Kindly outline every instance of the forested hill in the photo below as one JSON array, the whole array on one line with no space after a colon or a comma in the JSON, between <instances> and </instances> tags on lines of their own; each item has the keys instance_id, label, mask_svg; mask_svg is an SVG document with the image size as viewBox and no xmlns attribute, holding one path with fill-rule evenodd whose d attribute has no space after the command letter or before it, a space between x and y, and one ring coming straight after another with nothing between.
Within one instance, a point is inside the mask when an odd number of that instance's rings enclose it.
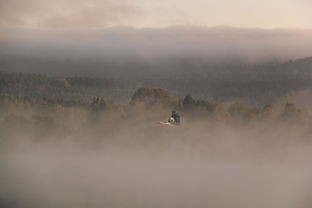
<instances>
[{"instance_id":1,"label":"forested hill","mask_svg":"<svg viewBox=\"0 0 312 208\"><path fill-rule=\"evenodd\" d=\"M105 97L106 100L116 103L128 103L133 93L140 87L148 87L165 89L181 97L188 93L190 93L197 98L206 99L212 99L220 101L227 101L240 100L249 102L262 104L271 103L291 92L312 89L312 58L307 58L281 63L274 63L259 65L233 65L220 67L214 66L204 66L200 69L191 64L175 68L166 72L160 71L158 75L151 75L140 77L119 78L83 77L48 76L44 75L25 73L12 73L0 72L0 93L23 97L42 98L65 105L82 104L89 102L94 97Z\"/></svg>"},{"instance_id":2,"label":"forested hill","mask_svg":"<svg viewBox=\"0 0 312 208\"><path fill-rule=\"evenodd\" d=\"M153 87L160 87L177 92L186 92L191 93L197 97L204 98L211 98L223 101L242 100L249 102L264 104L273 102L286 95L291 92L306 90L310 91L312 88L312 57L294 60L283 63L271 63L259 65L239 65L220 67L215 67L211 66L206 68L201 71L195 70L190 70L184 74L180 71L177 71L171 75L169 79L150 79L143 84Z\"/></svg>"},{"instance_id":3,"label":"forested hill","mask_svg":"<svg viewBox=\"0 0 312 208\"><path fill-rule=\"evenodd\" d=\"M52 103L56 103L64 105L81 105L89 103L92 98L105 96L106 100L118 103L124 103L128 101L132 94L140 85L135 82L124 80L119 80L100 78L76 77L51 77L44 75L24 73L10 73L0 72L0 93L22 97L26 97L40 99L44 99Z\"/></svg>"}]
</instances>

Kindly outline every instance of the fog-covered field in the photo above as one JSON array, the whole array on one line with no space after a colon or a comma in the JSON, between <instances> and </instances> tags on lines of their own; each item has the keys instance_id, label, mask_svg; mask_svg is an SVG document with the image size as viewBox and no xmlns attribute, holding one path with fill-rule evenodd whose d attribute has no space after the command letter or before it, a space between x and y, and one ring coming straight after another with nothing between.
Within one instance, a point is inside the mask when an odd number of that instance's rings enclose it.
<instances>
[{"instance_id":1,"label":"fog-covered field","mask_svg":"<svg viewBox=\"0 0 312 208\"><path fill-rule=\"evenodd\" d=\"M310 159L312 150L310 120L250 120L215 118L189 118L185 115L182 125L178 127L165 126L158 123L165 115L165 111L136 113L126 118L109 112L99 114L97 122L87 124L83 113L73 113L72 117L63 120L62 128L50 126L32 126L28 129L16 127L2 135L1 145L0 194L1 207L109 207L171 207L210 207L214 208L235 207L287 208L311 206L310 196L312 184Z\"/></svg>"}]
</instances>

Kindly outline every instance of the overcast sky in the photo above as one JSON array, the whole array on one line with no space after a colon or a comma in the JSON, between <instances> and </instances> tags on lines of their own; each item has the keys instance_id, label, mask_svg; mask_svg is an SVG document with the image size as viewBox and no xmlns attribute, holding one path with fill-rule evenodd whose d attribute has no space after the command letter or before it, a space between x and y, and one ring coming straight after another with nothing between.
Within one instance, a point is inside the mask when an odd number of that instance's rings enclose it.
<instances>
[{"instance_id":1,"label":"overcast sky","mask_svg":"<svg viewBox=\"0 0 312 208\"><path fill-rule=\"evenodd\" d=\"M155 28L179 25L206 26L210 27L220 25L238 27L261 28L297 28L312 29L312 0L200 0L0 0L0 27L6 28L47 29L100 29L115 26L126 26L138 28Z\"/></svg>"}]
</instances>

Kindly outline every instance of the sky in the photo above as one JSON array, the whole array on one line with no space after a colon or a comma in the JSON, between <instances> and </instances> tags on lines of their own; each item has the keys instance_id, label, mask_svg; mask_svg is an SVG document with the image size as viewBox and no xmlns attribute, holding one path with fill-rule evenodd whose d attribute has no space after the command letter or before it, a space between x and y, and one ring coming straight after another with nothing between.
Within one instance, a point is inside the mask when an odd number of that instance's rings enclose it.
<instances>
[{"instance_id":1,"label":"sky","mask_svg":"<svg viewBox=\"0 0 312 208\"><path fill-rule=\"evenodd\" d=\"M136 28L160 28L181 25L209 27L218 26L225 26L247 28L260 28L264 29L281 28L306 29L312 29L312 0L200 0L94 0L0 0L0 28L47 29L101 29L109 27L124 26Z\"/></svg>"},{"instance_id":2,"label":"sky","mask_svg":"<svg viewBox=\"0 0 312 208\"><path fill-rule=\"evenodd\" d=\"M165 70L175 60L186 59L192 62L218 62L222 63L227 59L250 64L283 61L312 56L312 0L167 0L0 0L0 58L7 60L7 57L30 57L38 60L45 59L61 61L69 59L74 60L94 61L105 60L118 65L123 64L122 69L129 67L128 62L140 63L143 69L150 65L160 67L158 63L163 63ZM27 69L36 67L19 63L19 66L12 66L12 71L22 66ZM41 64L38 69L43 70ZM11 63L16 64L16 59Z\"/></svg>"}]
</instances>

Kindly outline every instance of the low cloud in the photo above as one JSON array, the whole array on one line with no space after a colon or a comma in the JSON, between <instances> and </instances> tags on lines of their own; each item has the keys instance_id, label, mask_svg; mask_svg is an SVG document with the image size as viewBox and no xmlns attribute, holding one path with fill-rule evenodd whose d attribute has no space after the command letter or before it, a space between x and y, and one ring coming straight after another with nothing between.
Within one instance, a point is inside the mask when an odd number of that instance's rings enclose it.
<instances>
[{"instance_id":1,"label":"low cloud","mask_svg":"<svg viewBox=\"0 0 312 208\"><path fill-rule=\"evenodd\" d=\"M252 63L262 61L287 60L312 56L312 50L310 46L312 43L312 30L275 30L245 29L225 27L215 27L211 28L201 27L172 27L160 29L142 29L124 28L120 27L100 30L78 30L53 32L49 30L13 30L9 32L9 37L0 39L2 46L0 52L7 54L24 55L38 57L52 58L59 57L63 60L64 58L80 58L96 60L110 59L125 60L131 59L135 61L145 62L151 60L155 61L159 58L168 60L178 58L190 59L195 58L206 61L224 59L234 59ZM55 19L49 23L64 26L68 23L62 23Z\"/></svg>"}]
</instances>

